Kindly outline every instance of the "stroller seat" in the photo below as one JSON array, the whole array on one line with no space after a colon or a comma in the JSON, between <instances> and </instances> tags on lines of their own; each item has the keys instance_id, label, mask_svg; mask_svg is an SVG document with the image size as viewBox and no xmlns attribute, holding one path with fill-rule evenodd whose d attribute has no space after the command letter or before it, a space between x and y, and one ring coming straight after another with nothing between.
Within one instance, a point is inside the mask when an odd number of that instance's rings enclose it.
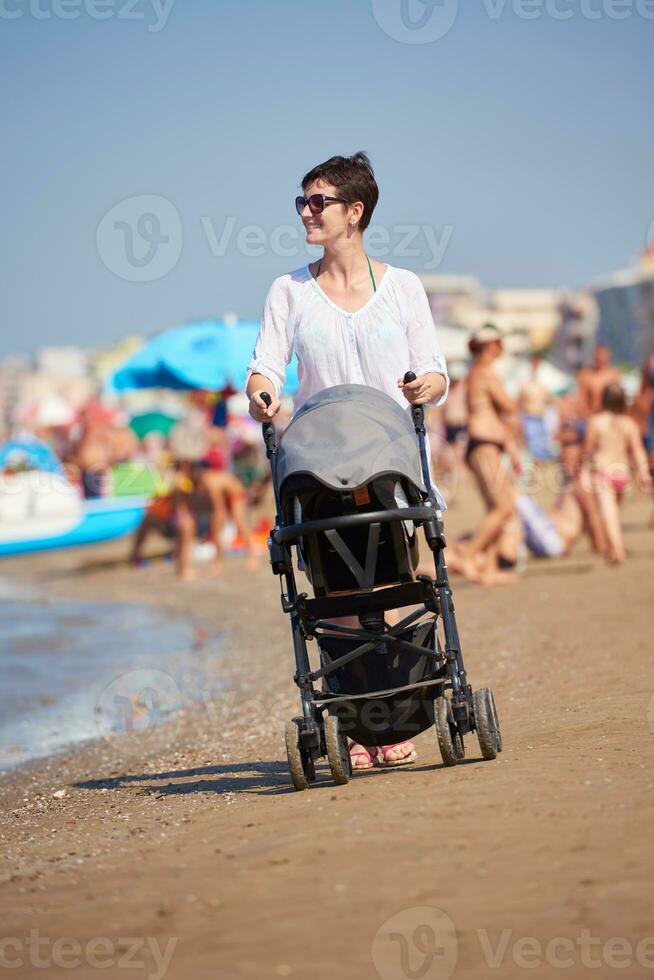
<instances>
[{"instance_id":1,"label":"stroller seat","mask_svg":"<svg viewBox=\"0 0 654 980\"><path fill-rule=\"evenodd\" d=\"M382 586L414 581L414 573L418 563L418 545L415 527L412 521L377 524L373 519L372 523L305 534L297 543L298 562L312 585L316 597L359 591L366 592ZM340 491L327 487L314 477L304 474L289 478L285 485L285 495L289 500L289 523L309 522L352 514L372 513L393 507L409 507L407 492L398 475L379 477L352 491Z\"/></svg>"}]
</instances>

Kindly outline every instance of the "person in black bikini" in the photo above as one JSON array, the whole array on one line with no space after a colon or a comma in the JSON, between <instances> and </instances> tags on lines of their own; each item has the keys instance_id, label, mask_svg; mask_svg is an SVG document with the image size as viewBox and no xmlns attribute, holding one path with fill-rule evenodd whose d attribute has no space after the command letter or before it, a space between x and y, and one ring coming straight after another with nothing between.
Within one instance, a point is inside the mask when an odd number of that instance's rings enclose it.
<instances>
[{"instance_id":1,"label":"person in black bikini","mask_svg":"<svg viewBox=\"0 0 654 980\"><path fill-rule=\"evenodd\" d=\"M505 418L515 413L516 405L506 392L492 366L502 352L502 341L500 331L493 324L486 324L471 338L469 346L473 359L467 385L469 439L465 459L475 477L487 508L487 513L470 540L460 545L459 552L461 571L470 579L480 582L483 568L487 565L485 551L494 547L504 528L516 515L516 498L511 467L506 464L505 453L511 458L514 470L519 471L520 462L517 446Z\"/></svg>"}]
</instances>

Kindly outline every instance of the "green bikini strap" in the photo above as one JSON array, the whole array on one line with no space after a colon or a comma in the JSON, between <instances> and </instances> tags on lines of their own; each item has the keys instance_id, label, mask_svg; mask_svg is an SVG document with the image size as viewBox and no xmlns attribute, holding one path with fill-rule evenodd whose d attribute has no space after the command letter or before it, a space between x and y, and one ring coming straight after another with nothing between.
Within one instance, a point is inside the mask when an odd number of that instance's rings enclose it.
<instances>
[{"instance_id":1,"label":"green bikini strap","mask_svg":"<svg viewBox=\"0 0 654 980\"><path fill-rule=\"evenodd\" d=\"M367 260L371 278L372 279L373 287L373 291L376 292L376 285L374 277L371 266L370 260L368 256L366 255Z\"/></svg>"},{"instance_id":2,"label":"green bikini strap","mask_svg":"<svg viewBox=\"0 0 654 980\"><path fill-rule=\"evenodd\" d=\"M376 292L376 285L369 257L366 254L366 257L373 286L373 291ZM320 272L322 260L321 258L318 263L318 266L314 275L314 279L317 281Z\"/></svg>"}]
</instances>

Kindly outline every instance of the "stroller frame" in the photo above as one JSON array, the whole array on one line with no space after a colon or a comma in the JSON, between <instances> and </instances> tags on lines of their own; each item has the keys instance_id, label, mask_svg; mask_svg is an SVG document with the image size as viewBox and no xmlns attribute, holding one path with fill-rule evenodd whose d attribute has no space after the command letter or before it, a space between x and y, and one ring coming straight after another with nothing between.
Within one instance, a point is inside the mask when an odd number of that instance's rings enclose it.
<instances>
[{"instance_id":1,"label":"stroller frame","mask_svg":"<svg viewBox=\"0 0 654 980\"><path fill-rule=\"evenodd\" d=\"M444 765L455 765L465 756L464 735L476 730L483 759L493 759L502 749L502 739L492 689L483 688L473 692L467 678L456 621L453 597L444 553L446 545L441 513L432 487L427 458L423 407L415 404L411 412L418 443L424 488L422 506L412 506L285 524L276 475L277 445L274 423L266 422L262 427L267 457L271 467L277 517L268 541L271 569L280 579L282 611L290 616L296 668L294 679L300 694L302 714L286 725L286 748L292 782L296 790L307 789L316 778L315 762L326 754L335 783L346 784L352 772L347 738L341 722L349 701L370 702L423 689L423 694L434 701L433 720ZM375 564L379 531L373 530L386 522L410 521L423 530L429 548L433 555L435 576L419 575L415 581L381 587L364 593L324 595L310 598L307 593L298 593L293 566L291 546L307 535L369 525L374 534L372 543L369 535L364 577ZM384 651L390 641L396 650L428 657L433 667L427 679L411 684L358 694L345 694L316 690L314 684L372 650ZM352 649L312 671L306 641L340 636L362 641ZM433 626L433 647L413 643L402 635L414 624ZM391 627L383 619L384 611L416 605L420 606ZM359 628L330 622L326 619L354 615L367 622ZM439 617L442 622L443 646L436 631ZM408 372L404 382L416 378Z\"/></svg>"}]
</instances>

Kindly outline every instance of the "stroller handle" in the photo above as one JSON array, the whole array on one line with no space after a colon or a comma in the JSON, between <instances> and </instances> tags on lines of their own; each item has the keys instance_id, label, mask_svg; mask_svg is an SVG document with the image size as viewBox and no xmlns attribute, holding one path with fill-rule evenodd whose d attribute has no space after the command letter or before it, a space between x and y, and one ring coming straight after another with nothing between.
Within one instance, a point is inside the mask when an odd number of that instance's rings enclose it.
<instances>
[{"instance_id":1,"label":"stroller handle","mask_svg":"<svg viewBox=\"0 0 654 980\"><path fill-rule=\"evenodd\" d=\"M262 431L263 437L266 447L266 454L268 458L276 454L277 449L274 424L271 421L262 423ZM268 408L272 402L271 395L265 391L260 392L261 399Z\"/></svg>"},{"instance_id":2,"label":"stroller handle","mask_svg":"<svg viewBox=\"0 0 654 980\"><path fill-rule=\"evenodd\" d=\"M418 438L421 467L425 488L431 497L431 480L430 476L425 443L426 432L424 422L424 410L422 405L411 405L411 412L415 431ZM407 371L403 377L404 385L416 380L416 374L411 371Z\"/></svg>"}]
</instances>

